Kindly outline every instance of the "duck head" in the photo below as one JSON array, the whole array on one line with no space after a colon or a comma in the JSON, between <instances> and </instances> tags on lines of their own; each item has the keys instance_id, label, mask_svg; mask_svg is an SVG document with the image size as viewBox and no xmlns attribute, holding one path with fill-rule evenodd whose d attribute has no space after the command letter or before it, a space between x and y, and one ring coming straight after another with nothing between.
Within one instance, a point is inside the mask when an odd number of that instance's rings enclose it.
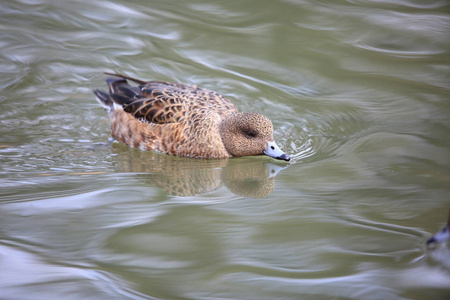
<instances>
[{"instance_id":1,"label":"duck head","mask_svg":"<svg viewBox=\"0 0 450 300\"><path fill-rule=\"evenodd\" d=\"M219 131L221 135L223 143L227 151L234 157L245 156L267 155L276 159L288 161L290 160L290 156L283 152L276 144L273 137L273 126L270 120L261 114L249 112L241 112L239 113L235 113L223 119L219 126Z\"/></svg>"}]
</instances>

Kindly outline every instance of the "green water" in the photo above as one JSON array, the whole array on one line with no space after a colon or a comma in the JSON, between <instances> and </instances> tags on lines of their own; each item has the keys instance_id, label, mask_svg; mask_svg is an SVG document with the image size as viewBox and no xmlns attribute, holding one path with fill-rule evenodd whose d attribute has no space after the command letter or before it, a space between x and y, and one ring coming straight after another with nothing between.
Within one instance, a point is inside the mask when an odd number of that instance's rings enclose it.
<instances>
[{"instance_id":1,"label":"green water","mask_svg":"<svg viewBox=\"0 0 450 300\"><path fill-rule=\"evenodd\" d=\"M450 249L448 243L429 250L424 242L445 224L450 206L450 6L447 1L196 1L64 1L24 0L0 2L0 299L448 299L450 295ZM289 165L263 156L221 160L196 160L145 152L107 141L110 135L107 115L94 99L92 88L106 88L104 71L121 72L138 78L195 84L227 96L241 110L263 113L274 122L276 143L293 158Z\"/></svg>"}]
</instances>

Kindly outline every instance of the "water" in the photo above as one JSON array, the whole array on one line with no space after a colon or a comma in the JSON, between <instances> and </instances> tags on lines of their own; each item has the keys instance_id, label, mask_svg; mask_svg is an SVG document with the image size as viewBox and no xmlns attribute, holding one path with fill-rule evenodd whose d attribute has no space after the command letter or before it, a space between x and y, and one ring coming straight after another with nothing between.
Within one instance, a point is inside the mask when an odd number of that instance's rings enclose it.
<instances>
[{"instance_id":1,"label":"water","mask_svg":"<svg viewBox=\"0 0 450 300\"><path fill-rule=\"evenodd\" d=\"M426 250L425 240L445 224L450 206L450 18L448 1L229 1L60 1L24 0L1 2L0 103L0 299L447 299L450 295L450 250L448 244ZM196 160L151 153L108 142L109 128L106 114L93 98L92 88L106 88L104 71L122 72L139 78L189 83L220 92L232 100L240 110L261 112L273 120L277 144L294 158L289 165L260 156L225 160Z\"/></svg>"}]
</instances>

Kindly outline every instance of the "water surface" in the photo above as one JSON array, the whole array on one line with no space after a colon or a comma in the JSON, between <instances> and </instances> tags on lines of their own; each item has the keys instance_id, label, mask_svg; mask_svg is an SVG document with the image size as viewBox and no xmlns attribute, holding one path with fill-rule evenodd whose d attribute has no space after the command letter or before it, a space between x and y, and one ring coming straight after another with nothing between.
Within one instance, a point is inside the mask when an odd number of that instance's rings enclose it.
<instances>
[{"instance_id":1,"label":"water surface","mask_svg":"<svg viewBox=\"0 0 450 300\"><path fill-rule=\"evenodd\" d=\"M450 8L447 1L255 1L61 1L25 0L0 3L0 57L0 186L0 299L445 299L450 296L450 250L448 244L426 250L425 241L445 224L450 206ZM278 145L294 158L287 164L263 157L216 160L198 160L145 152L108 141L110 133L107 115L94 99L92 88L106 88L104 72L121 72L138 78L195 84L224 94L241 110L260 112L272 120Z\"/></svg>"}]
</instances>

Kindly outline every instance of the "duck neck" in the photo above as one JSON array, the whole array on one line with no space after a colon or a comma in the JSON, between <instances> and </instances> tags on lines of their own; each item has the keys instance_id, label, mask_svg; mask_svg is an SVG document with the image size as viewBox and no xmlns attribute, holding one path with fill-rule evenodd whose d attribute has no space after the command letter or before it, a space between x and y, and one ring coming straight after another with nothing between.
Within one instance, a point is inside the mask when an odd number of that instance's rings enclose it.
<instances>
[{"instance_id":1,"label":"duck neck","mask_svg":"<svg viewBox=\"0 0 450 300\"><path fill-rule=\"evenodd\" d=\"M222 142L227 152L232 156L236 156L237 145L236 134L237 128L236 121L241 113L237 112L227 116L223 118L219 125L219 132L222 139Z\"/></svg>"}]
</instances>

